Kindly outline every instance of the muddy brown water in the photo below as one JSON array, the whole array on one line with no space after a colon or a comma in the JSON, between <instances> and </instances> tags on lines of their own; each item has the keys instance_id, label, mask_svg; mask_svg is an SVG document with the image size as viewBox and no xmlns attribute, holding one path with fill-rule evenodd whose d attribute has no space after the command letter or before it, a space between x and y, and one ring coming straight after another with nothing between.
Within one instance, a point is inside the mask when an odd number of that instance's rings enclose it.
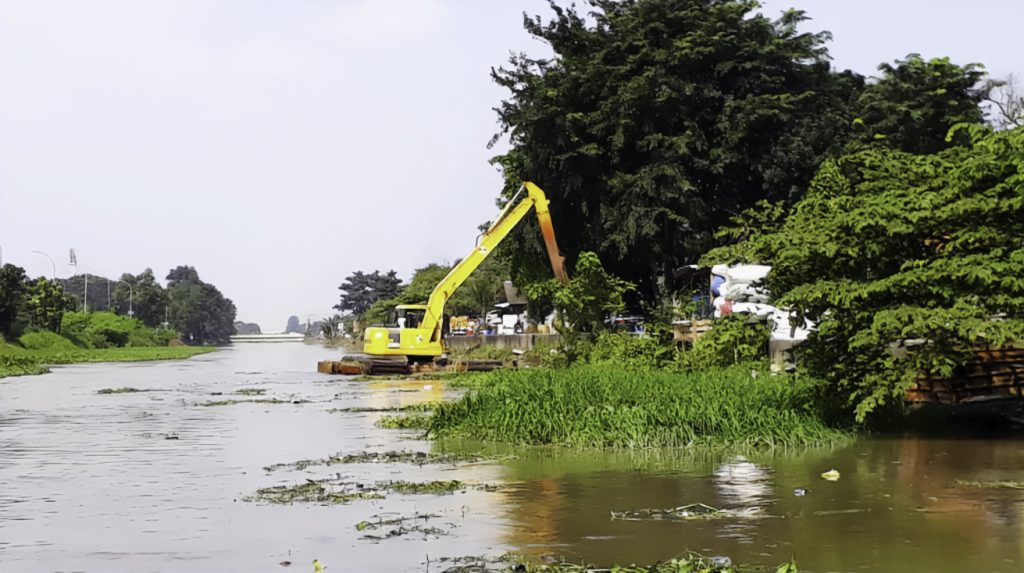
<instances>
[{"instance_id":1,"label":"muddy brown water","mask_svg":"<svg viewBox=\"0 0 1024 573\"><path fill-rule=\"evenodd\" d=\"M361 382L314 373L315 361L331 355L321 348L287 344L248 344L179 362L68 366L47 375L0 380L0 572L91 571L307 571L316 557L332 572L441 572L440 556L497 555L511 551L599 563L653 562L690 551L727 556L737 563L777 564L795 555L802 571L971 571L1016 572L1024 570L1024 491L963 488L955 480L1024 480L1024 440L871 438L838 449L742 456L654 450L582 452L545 448L511 450L466 443L431 444L417 438L417 432L377 429L375 412L327 412L330 408L400 406L450 396L439 382ZM241 500L258 488L338 475L352 481L456 479L503 486L497 491L469 491L446 496L388 494L384 500L360 500L347 505L268 505ZM344 452L433 449L515 453L516 459L460 467L373 463L266 472L264 466ZM354 527L361 520L419 513L437 514L428 524L449 533L437 537L410 535L374 542ZM675 507L699 502L730 511L724 518L692 521L625 521L612 519L609 511ZM208 400L264 398L309 400L301 404L244 404L204 408ZM99 396L97 389L125 386L153 391ZM266 396L232 396L239 388L262 388ZM842 473L837 483L819 478L830 467Z\"/></svg>"}]
</instances>

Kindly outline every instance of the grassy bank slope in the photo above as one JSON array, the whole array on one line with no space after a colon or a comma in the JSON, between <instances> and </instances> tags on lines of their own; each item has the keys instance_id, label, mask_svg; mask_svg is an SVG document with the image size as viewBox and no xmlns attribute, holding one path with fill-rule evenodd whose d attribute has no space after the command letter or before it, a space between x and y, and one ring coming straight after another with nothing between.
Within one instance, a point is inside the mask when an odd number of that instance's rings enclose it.
<instances>
[{"instance_id":1,"label":"grassy bank slope","mask_svg":"<svg viewBox=\"0 0 1024 573\"><path fill-rule=\"evenodd\" d=\"M0 342L0 377L46 373L49 365L96 362L128 362L187 358L202 353L212 352L215 348L181 346L109 348L85 349L76 347L28 349L22 347Z\"/></svg>"},{"instance_id":2,"label":"grassy bank slope","mask_svg":"<svg viewBox=\"0 0 1024 573\"><path fill-rule=\"evenodd\" d=\"M429 432L436 437L455 436L510 443L624 447L674 447L695 445L762 447L779 447L822 444L843 440L845 433L827 427L816 412L813 380L786 376L752 376L749 364L710 371L685 373L673 370L637 369L605 363L558 369L540 369L494 372L478 380L475 388L457 401L438 405Z\"/></svg>"}]
</instances>

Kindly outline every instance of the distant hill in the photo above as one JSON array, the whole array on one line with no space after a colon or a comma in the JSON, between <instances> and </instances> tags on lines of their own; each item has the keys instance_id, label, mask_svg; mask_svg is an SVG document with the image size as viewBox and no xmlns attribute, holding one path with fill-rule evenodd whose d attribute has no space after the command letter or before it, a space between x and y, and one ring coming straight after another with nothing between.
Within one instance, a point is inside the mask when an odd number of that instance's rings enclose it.
<instances>
[{"instance_id":1,"label":"distant hill","mask_svg":"<svg viewBox=\"0 0 1024 573\"><path fill-rule=\"evenodd\" d=\"M300 322L299 317L294 315L289 317L284 333L294 333L305 334L306 329L304 325Z\"/></svg>"},{"instance_id":2,"label":"distant hill","mask_svg":"<svg viewBox=\"0 0 1024 573\"><path fill-rule=\"evenodd\" d=\"M234 324L237 334L243 335L254 334L262 334L261 329L259 325L255 323L248 323L237 321Z\"/></svg>"}]
</instances>

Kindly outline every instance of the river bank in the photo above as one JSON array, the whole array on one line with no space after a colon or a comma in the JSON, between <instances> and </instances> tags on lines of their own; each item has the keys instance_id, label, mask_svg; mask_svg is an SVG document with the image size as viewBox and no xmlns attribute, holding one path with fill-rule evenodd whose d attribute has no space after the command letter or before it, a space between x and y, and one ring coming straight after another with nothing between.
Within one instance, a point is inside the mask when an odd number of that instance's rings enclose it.
<instances>
[{"instance_id":1,"label":"river bank","mask_svg":"<svg viewBox=\"0 0 1024 573\"><path fill-rule=\"evenodd\" d=\"M0 379L7 377L44 374L50 371L49 366L86 363L119 362L130 362L183 359L215 351L214 347L174 346L113 348L40 349L31 350L0 342Z\"/></svg>"}]
</instances>

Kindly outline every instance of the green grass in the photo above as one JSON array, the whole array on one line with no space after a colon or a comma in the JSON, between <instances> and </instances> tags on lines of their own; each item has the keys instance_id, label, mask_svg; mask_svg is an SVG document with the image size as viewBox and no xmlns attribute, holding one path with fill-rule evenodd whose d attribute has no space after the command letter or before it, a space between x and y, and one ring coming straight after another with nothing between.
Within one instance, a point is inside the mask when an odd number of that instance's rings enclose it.
<instances>
[{"instance_id":1,"label":"green grass","mask_svg":"<svg viewBox=\"0 0 1024 573\"><path fill-rule=\"evenodd\" d=\"M0 377L46 373L49 365L81 363L112 362L127 362L180 359L214 351L216 348L206 347L176 346L172 347L138 347L87 349L44 341L40 344L30 338L30 346L35 344L36 348L28 348L0 342Z\"/></svg>"},{"instance_id":2,"label":"green grass","mask_svg":"<svg viewBox=\"0 0 1024 573\"><path fill-rule=\"evenodd\" d=\"M538 369L491 372L477 381L476 387L457 401L439 405L430 421L429 434L435 437L465 437L494 442L582 447L658 447L719 446L761 448L818 445L843 441L848 435L825 425L816 410L814 382L810 379L768 375L765 367L757 378L752 377L750 365L688 373L665 369L648 369L600 364L560 369Z\"/></svg>"}]
</instances>

